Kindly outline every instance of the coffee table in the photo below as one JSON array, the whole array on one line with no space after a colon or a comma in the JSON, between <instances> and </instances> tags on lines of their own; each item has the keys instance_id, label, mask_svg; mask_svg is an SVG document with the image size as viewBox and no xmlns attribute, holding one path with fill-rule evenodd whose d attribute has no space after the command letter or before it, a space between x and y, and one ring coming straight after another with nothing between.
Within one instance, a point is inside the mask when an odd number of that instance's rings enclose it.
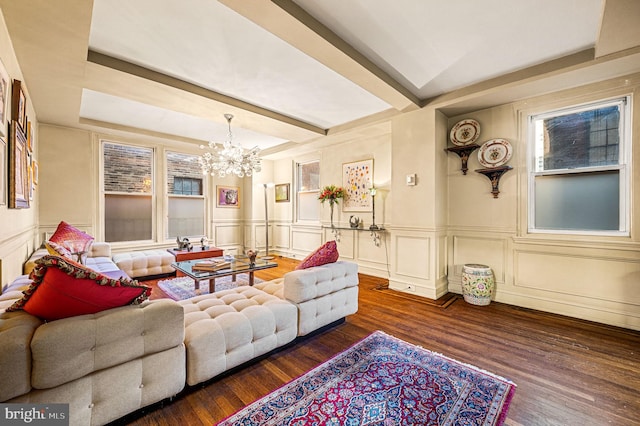
<instances>
[{"instance_id":1,"label":"coffee table","mask_svg":"<svg viewBox=\"0 0 640 426\"><path fill-rule=\"evenodd\" d=\"M219 277L232 276L232 280L236 282L236 276L241 273L249 273L249 285L253 287L254 281L254 272L260 270L277 267L277 263L269 260L260 259L256 259L255 263L252 265L247 257L231 257L227 258L221 257L217 257L218 260L226 260L230 262L229 267L215 271L206 271L194 270L192 267L203 259L190 260L171 263L171 266L179 272L193 279L195 283L195 289L198 290L201 281L209 280L209 293L215 292L215 279Z\"/></svg>"}]
</instances>

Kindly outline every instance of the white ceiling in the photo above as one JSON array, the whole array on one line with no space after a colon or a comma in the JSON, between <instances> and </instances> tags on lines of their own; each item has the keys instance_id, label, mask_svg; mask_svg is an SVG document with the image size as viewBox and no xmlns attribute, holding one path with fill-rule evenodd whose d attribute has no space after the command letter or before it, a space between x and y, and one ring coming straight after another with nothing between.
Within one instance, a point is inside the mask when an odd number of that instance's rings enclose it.
<instances>
[{"instance_id":1,"label":"white ceiling","mask_svg":"<svg viewBox=\"0 0 640 426\"><path fill-rule=\"evenodd\" d=\"M133 132L195 143L225 140L228 129L223 113L235 114L232 124L234 138L248 148L257 145L273 154L283 147L316 146L321 139L398 113L444 102L449 115L589 82L639 70L638 53L600 60L595 53L600 43L614 53L620 37L608 30L603 44L602 21L610 5L630 0L427 0L94 0L90 2L74 0L0 0L0 3L39 121L101 130ZM614 30L629 6L616 6L614 18L607 21ZM497 76L499 90L485 90ZM634 35L631 46L638 45Z\"/></svg>"},{"instance_id":2,"label":"white ceiling","mask_svg":"<svg viewBox=\"0 0 640 426\"><path fill-rule=\"evenodd\" d=\"M89 43L91 50L310 124L322 129L328 129L391 109L391 105L218 1L204 0L94 0ZM484 80L590 48L595 46L603 0L510 0L507 5L504 0L393 0L296 0L297 5L363 55L419 99L430 98ZM227 129L221 116L217 122L89 90L83 90L80 117L203 140L223 140ZM235 139L247 147L257 145L264 149L287 141L265 134L263 140L255 133L244 135L234 130Z\"/></svg>"}]
</instances>

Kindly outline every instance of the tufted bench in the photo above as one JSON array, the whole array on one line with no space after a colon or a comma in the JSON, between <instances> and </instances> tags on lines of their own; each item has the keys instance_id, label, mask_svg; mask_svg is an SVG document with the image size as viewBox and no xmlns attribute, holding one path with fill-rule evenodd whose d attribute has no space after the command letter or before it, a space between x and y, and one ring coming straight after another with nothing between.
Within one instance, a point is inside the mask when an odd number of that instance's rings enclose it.
<instances>
[{"instance_id":1,"label":"tufted bench","mask_svg":"<svg viewBox=\"0 0 640 426\"><path fill-rule=\"evenodd\" d=\"M113 255L113 261L120 269L126 272L129 277L136 278L160 275L171 274L176 271L170 266L175 260L174 256L165 250L158 249L149 250L121 253Z\"/></svg>"},{"instance_id":2,"label":"tufted bench","mask_svg":"<svg viewBox=\"0 0 640 426\"><path fill-rule=\"evenodd\" d=\"M179 302L185 309L185 339L187 366L187 384L194 385L209 379L294 340L297 334L298 315L296 306L282 299L249 286L242 286L236 288L191 298Z\"/></svg>"}]
</instances>

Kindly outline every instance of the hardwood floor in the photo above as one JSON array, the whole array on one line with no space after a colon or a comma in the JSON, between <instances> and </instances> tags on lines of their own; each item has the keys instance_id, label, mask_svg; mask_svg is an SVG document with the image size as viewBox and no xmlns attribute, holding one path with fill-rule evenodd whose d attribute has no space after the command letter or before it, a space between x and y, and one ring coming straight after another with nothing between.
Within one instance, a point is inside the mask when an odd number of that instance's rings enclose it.
<instances>
[{"instance_id":1,"label":"hardwood floor","mask_svg":"<svg viewBox=\"0 0 640 426\"><path fill-rule=\"evenodd\" d=\"M488 306L481 307L468 304L460 297L444 308L420 298L377 291L376 287L387 284L385 279L361 275L359 312L347 318L345 323L291 346L236 372L185 392L172 401L135 420L126 420L133 425L211 425L302 374L376 330L381 330L404 340L505 377L518 385L505 425L557 425L561 426L640 425L640 332L618 328L493 302ZM255 275L262 279L275 278L294 268L298 262L278 257L279 268L259 272ZM158 289L152 297L162 297Z\"/></svg>"}]
</instances>

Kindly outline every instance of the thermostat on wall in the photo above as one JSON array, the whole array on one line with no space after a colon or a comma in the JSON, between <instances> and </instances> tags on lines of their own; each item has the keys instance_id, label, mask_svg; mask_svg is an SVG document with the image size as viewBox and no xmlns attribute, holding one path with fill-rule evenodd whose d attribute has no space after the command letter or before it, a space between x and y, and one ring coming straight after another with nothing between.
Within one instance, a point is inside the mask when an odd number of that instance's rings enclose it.
<instances>
[{"instance_id":1,"label":"thermostat on wall","mask_svg":"<svg viewBox=\"0 0 640 426\"><path fill-rule=\"evenodd\" d=\"M408 186L412 186L416 185L416 175L415 173L413 174L408 174L406 177L406 185Z\"/></svg>"}]
</instances>

